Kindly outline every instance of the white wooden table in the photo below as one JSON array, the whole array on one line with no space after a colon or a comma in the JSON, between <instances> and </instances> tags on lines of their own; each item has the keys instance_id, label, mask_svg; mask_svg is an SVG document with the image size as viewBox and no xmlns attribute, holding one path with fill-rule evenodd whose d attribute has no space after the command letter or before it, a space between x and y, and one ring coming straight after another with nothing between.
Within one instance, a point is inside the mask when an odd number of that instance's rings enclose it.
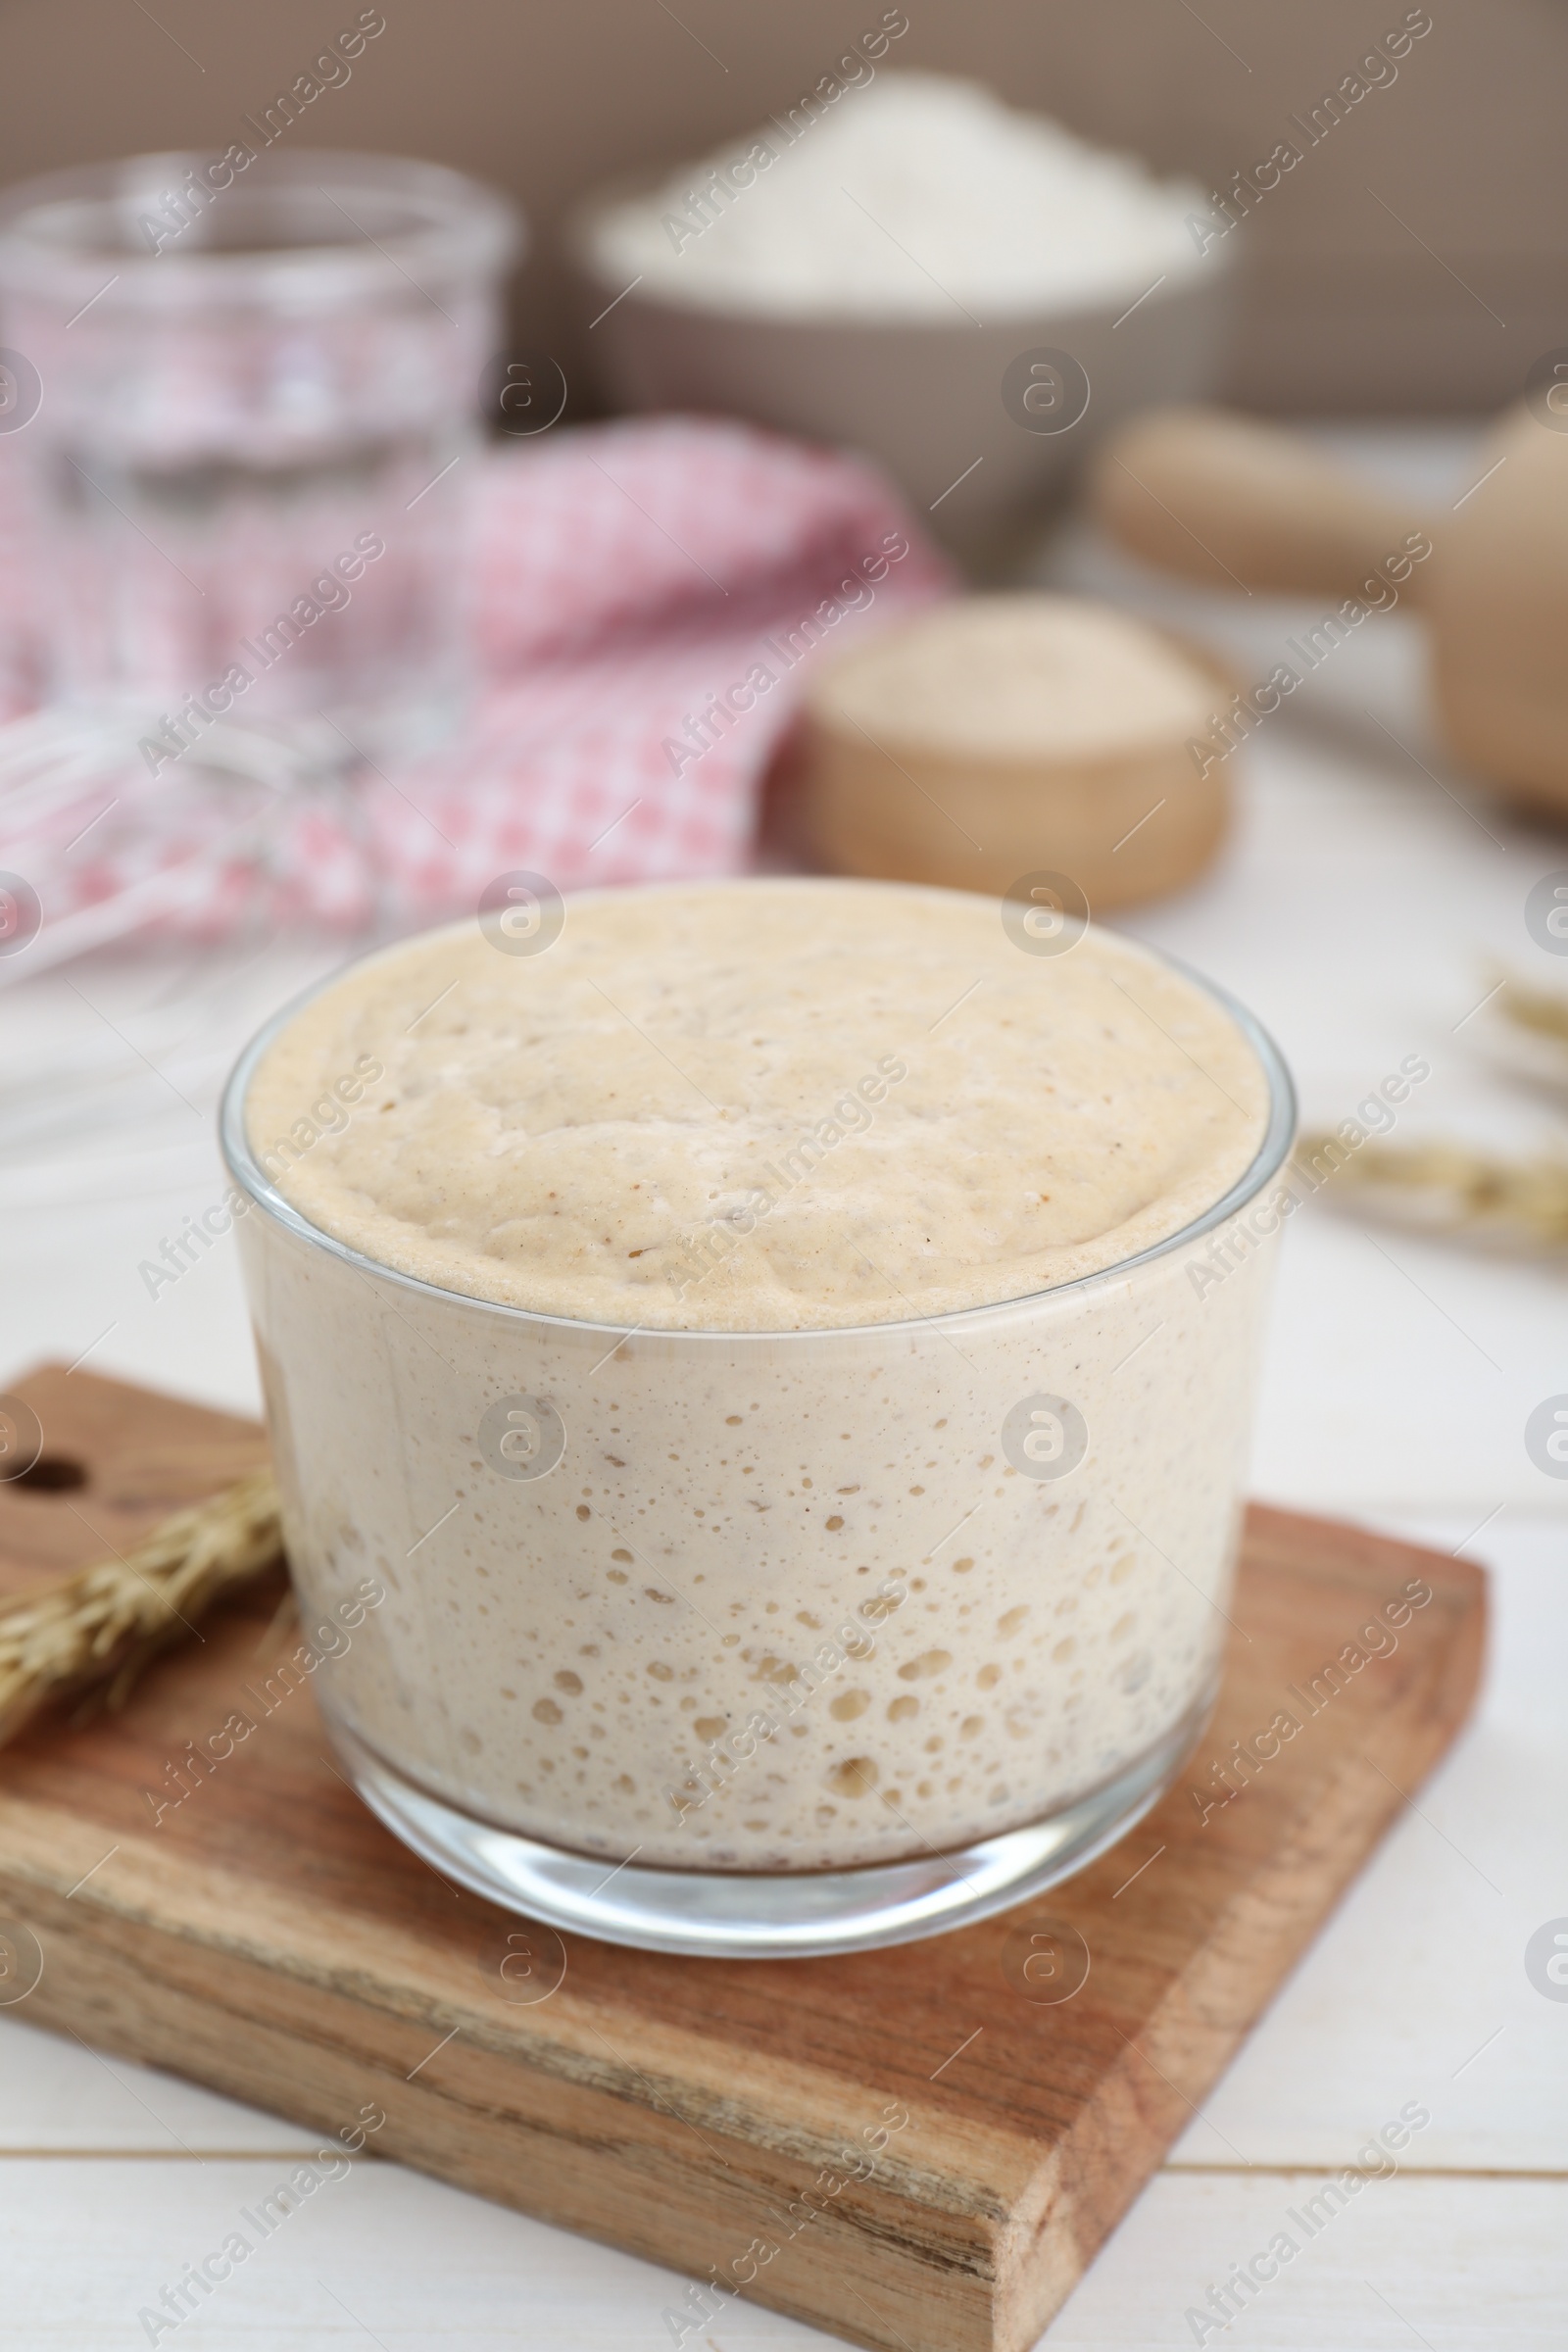
<instances>
[{"instance_id":1,"label":"white wooden table","mask_svg":"<svg viewBox=\"0 0 1568 2352\"><path fill-rule=\"evenodd\" d=\"M1533 1988L1523 1962L1531 1933L1568 1911L1567 1493L1526 1456L1522 1425L1534 1404L1568 1387L1568 1282L1540 1268L1483 1260L1307 1210L1290 1232L1262 1403L1253 1488L1269 1499L1356 1516L1491 1562L1496 1625L1487 1691L1475 1725L1395 1832L1044 2339L1053 2352L1192 2344L1191 2310L1409 2100L1432 2113L1396 2177L1375 2182L1314 2238L1227 2332L1255 2350L1556 2352L1568 2341L1568 2005ZM1307 1121L1333 1124L1407 1054L1433 1062L1403 1128L1530 1143L1551 1119L1490 1074L1461 1023L1485 990L1488 954L1568 989L1568 968L1530 944L1522 917L1530 883L1568 859L1568 841L1513 825L1442 760L1422 716L1418 636L1395 613L1341 647L1245 755L1239 837L1214 879L1127 926L1212 972L1260 1011L1298 1070ZM224 990L190 991L181 963L81 966L0 1001L0 1384L45 1354L251 1410L258 1398L233 1251L217 1250L153 1301L137 1263L221 1189L209 1135L214 1083L233 1045L312 965L299 950L273 949ZM0 2014L0 2341L35 2352L96 2352L149 2340L137 2315L315 2143L292 2127L31 2028L23 2006ZM182 2352L457 2345L585 2352L668 2343L661 2313L681 2291L669 2275L379 2162L365 2162L290 2217L286 2231L176 2330ZM1070 536L1051 551L1042 577L1116 591L1231 646L1249 676L1262 675L1303 613L1264 599L1227 604L1136 581L1103 551ZM40 1116L37 1072L82 1053L106 1055L101 1109L118 1121L94 1155L16 1121ZM1475 478L1470 436L1430 432L1339 435L1367 464L1426 484L1443 512ZM737 2305L707 2340L719 2352L827 2341L762 2311Z\"/></svg>"}]
</instances>

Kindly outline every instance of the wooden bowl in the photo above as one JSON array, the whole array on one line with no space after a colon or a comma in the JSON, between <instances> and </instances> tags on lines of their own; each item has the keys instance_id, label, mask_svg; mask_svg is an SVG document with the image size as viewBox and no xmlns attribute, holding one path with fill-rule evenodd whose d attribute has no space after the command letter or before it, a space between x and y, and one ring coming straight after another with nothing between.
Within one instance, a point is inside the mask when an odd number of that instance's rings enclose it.
<instances>
[{"instance_id":1,"label":"wooden bowl","mask_svg":"<svg viewBox=\"0 0 1568 2352\"><path fill-rule=\"evenodd\" d=\"M1045 871L1068 876L1095 910L1137 903L1180 888L1206 870L1223 842L1230 816L1229 760L1196 759L1189 743L1235 696L1238 681L1211 654L1141 621L1129 624L1167 660L1174 654L1208 694L1185 723L1139 729L1075 750L1002 751L981 741L964 742L961 723L934 735L892 709L866 724L864 694L855 695L856 678L902 637L912 646L942 630L945 615L986 606L1080 606L1076 600L987 597L925 612L820 671L807 690L791 762L808 848L830 871L1004 894L1022 876Z\"/></svg>"}]
</instances>

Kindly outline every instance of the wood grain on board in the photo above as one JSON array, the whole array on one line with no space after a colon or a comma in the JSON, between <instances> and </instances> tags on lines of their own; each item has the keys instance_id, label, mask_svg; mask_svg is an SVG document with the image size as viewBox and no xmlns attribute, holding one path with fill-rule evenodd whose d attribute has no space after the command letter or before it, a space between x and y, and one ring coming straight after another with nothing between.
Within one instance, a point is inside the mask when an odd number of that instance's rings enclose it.
<instances>
[{"instance_id":1,"label":"wood grain on board","mask_svg":"<svg viewBox=\"0 0 1568 2352\"><path fill-rule=\"evenodd\" d=\"M336 1771L309 1690L276 1675L275 1591L234 1605L152 1673L125 1713L77 1732L43 1724L0 1757L0 1929L36 1937L43 1972L22 2014L337 2135L368 2109L385 2114L372 2151L745 2294L883 2352L1018 2352L1033 2341L1204 2095L1370 1849L1454 1737L1477 1685L1485 1580L1472 1565L1342 1526L1254 1507L1249 1516L1226 1682L1215 1720L1167 1797L1111 1854L1016 1913L931 1941L838 1961L717 1963L631 1952L531 1927L448 1884L375 1823ZM76 1373L20 1387L88 1479L69 1495L92 1522L99 1463L173 1459L187 1446L195 1485L256 1441L245 1425ZM729 2298L671 2286L672 2336L700 2346ZM1285 1711L1300 1729L1224 1792L1215 1770ZM257 1729L205 1774L187 1759L237 1709ZM53 1550L27 1520L24 1557L78 1565L95 1546L62 1531ZM1414 1584L1432 1596L1372 1644L1356 1637Z\"/></svg>"}]
</instances>

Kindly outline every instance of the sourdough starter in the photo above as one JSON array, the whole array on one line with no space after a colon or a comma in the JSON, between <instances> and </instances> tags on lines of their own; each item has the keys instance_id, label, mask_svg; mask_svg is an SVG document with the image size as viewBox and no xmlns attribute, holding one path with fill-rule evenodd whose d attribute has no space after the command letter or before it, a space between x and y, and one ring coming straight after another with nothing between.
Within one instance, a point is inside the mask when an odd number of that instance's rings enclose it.
<instances>
[{"instance_id":1,"label":"sourdough starter","mask_svg":"<svg viewBox=\"0 0 1568 2352\"><path fill-rule=\"evenodd\" d=\"M1194 1281L1183 1249L1125 1263L1183 1231L1248 1171L1266 1127L1268 1080L1244 1033L1200 988L1127 943L1093 930L1066 948L1004 926L995 900L878 884L786 881L623 892L568 901L561 936L518 955L466 922L371 957L318 995L272 1038L245 1097L249 1144L311 1233L263 1208L240 1221L294 1569L313 1607L375 1572L388 1596L321 1681L327 1708L404 1774L467 1812L567 1848L676 1868L803 1871L906 1857L1040 1820L1127 1768L1204 1700L1222 1640L1266 1262L1254 1247L1223 1280Z\"/></svg>"}]
</instances>

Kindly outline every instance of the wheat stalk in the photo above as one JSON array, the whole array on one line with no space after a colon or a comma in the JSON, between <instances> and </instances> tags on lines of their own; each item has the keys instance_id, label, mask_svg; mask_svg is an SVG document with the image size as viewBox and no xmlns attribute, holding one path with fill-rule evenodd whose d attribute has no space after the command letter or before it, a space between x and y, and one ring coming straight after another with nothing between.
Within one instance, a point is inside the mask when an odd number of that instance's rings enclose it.
<instances>
[{"instance_id":1,"label":"wheat stalk","mask_svg":"<svg viewBox=\"0 0 1568 2352\"><path fill-rule=\"evenodd\" d=\"M113 1710L122 1707L141 1671L159 1652L180 1640L220 1597L256 1577L281 1557L278 1497L273 1472L257 1471L218 1495L170 1517L127 1553L95 1563L50 1588L0 1601L0 1745L13 1738L47 1702L88 1690Z\"/></svg>"},{"instance_id":2,"label":"wheat stalk","mask_svg":"<svg viewBox=\"0 0 1568 2352\"><path fill-rule=\"evenodd\" d=\"M1498 1011L1515 1025L1545 1036L1562 1045L1568 1045L1568 999L1556 992L1532 989L1512 974L1504 973L1498 1004Z\"/></svg>"},{"instance_id":3,"label":"wheat stalk","mask_svg":"<svg viewBox=\"0 0 1568 2352\"><path fill-rule=\"evenodd\" d=\"M1398 1147L1366 1144L1341 1162L1328 1181L1335 1189L1354 1191L1408 1226L1552 1250L1568 1247L1568 1160L1547 1155L1529 1160L1502 1160L1449 1142ZM1337 1137L1304 1137L1298 1151L1305 1162L1332 1143L1341 1154L1345 1149Z\"/></svg>"}]
</instances>

